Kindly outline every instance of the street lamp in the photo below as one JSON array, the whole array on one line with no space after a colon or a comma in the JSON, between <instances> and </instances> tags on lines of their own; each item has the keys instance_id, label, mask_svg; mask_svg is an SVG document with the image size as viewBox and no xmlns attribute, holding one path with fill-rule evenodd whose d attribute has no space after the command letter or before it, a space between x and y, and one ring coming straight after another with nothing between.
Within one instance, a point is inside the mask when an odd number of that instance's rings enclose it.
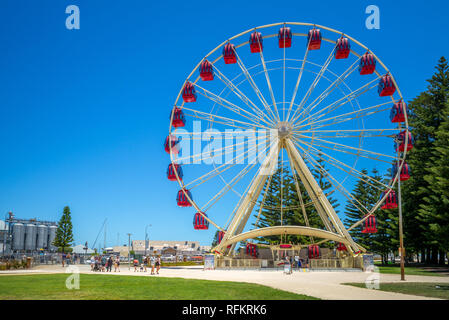
<instances>
[{"instance_id":1,"label":"street lamp","mask_svg":"<svg viewBox=\"0 0 449 320\"><path fill-rule=\"evenodd\" d=\"M148 241L147 227L149 226L149 227L153 226L150 224L148 225L146 225L145 230L145 256L147 255L147 251L148 245L149 244Z\"/></svg>"},{"instance_id":2,"label":"street lamp","mask_svg":"<svg viewBox=\"0 0 449 320\"><path fill-rule=\"evenodd\" d=\"M130 233L127 234L129 239L128 242L128 268L130 271L130 238L132 234Z\"/></svg>"}]
</instances>

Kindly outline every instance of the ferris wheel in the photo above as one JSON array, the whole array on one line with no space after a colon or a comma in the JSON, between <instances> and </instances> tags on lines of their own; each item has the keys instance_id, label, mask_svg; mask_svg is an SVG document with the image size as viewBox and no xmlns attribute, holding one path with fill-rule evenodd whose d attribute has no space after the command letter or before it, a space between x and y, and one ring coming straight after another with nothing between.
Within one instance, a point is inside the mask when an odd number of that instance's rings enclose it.
<instances>
[{"instance_id":1,"label":"ferris wheel","mask_svg":"<svg viewBox=\"0 0 449 320\"><path fill-rule=\"evenodd\" d=\"M199 230L214 227L219 230L217 245L212 251L221 255L230 255L238 242L270 236L300 235L310 239L309 250L314 255L320 243L331 240L338 244L338 250L344 250L353 255L366 251L350 235L349 230L361 226L366 234L376 232L375 212L380 208L389 209L397 207L400 200L394 190L397 183L408 178L409 168L405 161L406 154L413 146L413 139L408 129L407 108L395 79L389 70L373 52L360 42L344 33L324 26L298 22L284 22L255 27L226 39L202 58L185 80L176 98L170 117L169 134L165 141L165 151L171 155L166 176L181 185L176 197L178 206L195 208L193 226ZM334 199L350 203L359 210L363 218L349 228L345 227L330 200L331 195ZM377 203L369 207L353 196L350 191L357 181L364 181L382 194ZM268 209L279 213L279 225L263 226L259 224L261 213ZM367 170L377 169L384 170L393 165L390 181L374 179ZM285 179L289 179L298 200L296 208L284 197L286 190ZM293 210L302 217L303 225L286 224L283 217ZM274 200L266 196L274 183L273 176L281 171L281 183L277 182L278 198ZM308 207L313 207L321 222L322 228L310 226ZM256 255L255 244L247 245L247 253ZM292 244L280 242L278 246L285 249ZM323 191L323 180L327 187Z\"/></svg>"}]
</instances>

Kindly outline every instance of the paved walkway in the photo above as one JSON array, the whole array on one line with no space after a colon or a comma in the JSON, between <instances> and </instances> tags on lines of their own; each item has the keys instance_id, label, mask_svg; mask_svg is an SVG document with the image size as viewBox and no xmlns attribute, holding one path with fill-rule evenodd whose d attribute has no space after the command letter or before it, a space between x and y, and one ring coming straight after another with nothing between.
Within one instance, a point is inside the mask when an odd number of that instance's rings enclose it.
<instances>
[{"instance_id":1,"label":"paved walkway","mask_svg":"<svg viewBox=\"0 0 449 320\"><path fill-rule=\"evenodd\" d=\"M378 279L382 282L400 282L400 275L357 272L294 272L288 275L280 271L236 270L215 270L205 271L198 267L162 268L159 275L150 276L149 272L134 272L132 267L130 271L126 265L121 265L121 273L95 273L109 275L125 275L155 277L177 277L193 279L246 282L264 285L283 290L324 299L374 300L415 300L432 299L425 297L373 290L344 285L342 283L354 282L365 283L365 281ZM1 271L0 274L29 274L64 273L66 269L59 266L39 266L32 270L10 271ZM449 277L418 276L406 275L407 282L440 282L449 283ZM92 273L87 265L78 266L81 273Z\"/></svg>"}]
</instances>

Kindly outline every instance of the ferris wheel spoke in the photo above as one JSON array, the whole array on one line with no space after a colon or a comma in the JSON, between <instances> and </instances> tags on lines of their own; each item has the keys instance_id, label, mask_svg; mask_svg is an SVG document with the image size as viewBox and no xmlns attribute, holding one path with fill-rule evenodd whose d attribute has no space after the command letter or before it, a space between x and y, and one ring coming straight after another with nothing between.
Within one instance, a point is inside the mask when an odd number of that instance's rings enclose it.
<instances>
[{"instance_id":1,"label":"ferris wheel spoke","mask_svg":"<svg viewBox=\"0 0 449 320\"><path fill-rule=\"evenodd\" d=\"M378 153L371 151L365 150L360 148L352 147L333 142L326 141L318 138L319 139L313 139L314 145L319 147L357 156L359 156L373 160L384 162L391 164L394 162L382 159L380 157L390 158L396 160L396 158L392 156ZM305 143L302 138L307 138L312 139L311 137L305 136L301 136L300 142ZM321 144L315 141L321 141L325 144ZM348 151L347 149L356 151L357 152ZM326 143L334 146L326 145Z\"/></svg>"},{"instance_id":2,"label":"ferris wheel spoke","mask_svg":"<svg viewBox=\"0 0 449 320\"><path fill-rule=\"evenodd\" d=\"M253 114L236 105L221 97L203 88L197 84L194 85L199 89L198 93L210 100L243 117L257 124L260 124L260 121L267 122L257 114ZM182 108L188 109L184 105ZM248 115L241 114L244 113L248 114L249 113L249 117Z\"/></svg>"},{"instance_id":3,"label":"ferris wheel spoke","mask_svg":"<svg viewBox=\"0 0 449 320\"><path fill-rule=\"evenodd\" d=\"M297 145L303 152L304 155L309 159L309 163L314 167L314 169L321 173L326 180L336 189L341 193L357 208L362 212L364 211L368 213L369 213L369 210L364 206L345 188L326 170L311 156L308 153L304 148L299 145ZM356 202L361 206L359 207L356 203L354 202ZM362 208L364 210L361 210L360 207Z\"/></svg>"},{"instance_id":4,"label":"ferris wheel spoke","mask_svg":"<svg viewBox=\"0 0 449 320\"><path fill-rule=\"evenodd\" d=\"M236 161L233 163L224 163L203 175L199 177L184 186L190 190L191 190L211 179L218 175L219 175L238 164L242 161L246 160L250 156L250 152L259 148L259 146L263 145L267 141L262 141L256 145L240 154L234 159L232 159ZM232 148L231 150L226 152L226 153L235 151ZM222 168L228 165L229 166L223 169ZM242 159L239 158L245 155ZM246 147L244 145L241 149ZM235 150L236 153L239 150Z\"/></svg>"},{"instance_id":5,"label":"ferris wheel spoke","mask_svg":"<svg viewBox=\"0 0 449 320\"><path fill-rule=\"evenodd\" d=\"M206 212L222 198L227 192L231 190L233 186L245 176L256 164L256 163L251 164L251 163L247 165L246 165L244 169L241 171L213 197L201 208L201 211Z\"/></svg>"},{"instance_id":6,"label":"ferris wheel spoke","mask_svg":"<svg viewBox=\"0 0 449 320\"><path fill-rule=\"evenodd\" d=\"M359 129L349 130L351 129L345 130L314 130L314 128L310 130L298 131L293 132L299 134L304 134L309 133L313 134L313 138L355 138L378 137L387 137L392 138L396 136L396 134L388 133L393 131L396 132L399 130L397 128L393 129L394 128L382 129ZM322 134L329 134L327 135L319 135Z\"/></svg>"},{"instance_id":7,"label":"ferris wheel spoke","mask_svg":"<svg viewBox=\"0 0 449 320\"><path fill-rule=\"evenodd\" d=\"M335 47L334 48L331 52L312 83L309 87L309 88L306 94L301 101L299 105L296 109L292 115L292 119L295 119L295 116L297 112L301 112L297 116L299 117L306 112L307 112L307 108L303 109L304 105L307 101L315 88L320 80L324 73L327 69L332 60L334 55Z\"/></svg>"},{"instance_id":8,"label":"ferris wheel spoke","mask_svg":"<svg viewBox=\"0 0 449 320\"><path fill-rule=\"evenodd\" d=\"M273 175L270 175L267 185L264 192L262 200L260 206L258 214L256 221L254 225L257 227L258 227L258 223L261 215L262 210L263 210L266 198L271 182Z\"/></svg>"},{"instance_id":9,"label":"ferris wheel spoke","mask_svg":"<svg viewBox=\"0 0 449 320\"><path fill-rule=\"evenodd\" d=\"M321 150L315 148L311 145L306 143L303 141L302 143L310 147L312 149L315 151L310 151L310 153L339 169L349 174L358 179L363 181L380 190L383 190L390 187L368 175L367 175L344 163L329 155ZM349 169L349 171L339 166L339 164ZM382 186L382 188L373 184L374 182ZM323 157L325 155L327 159ZM373 183L369 182L372 181Z\"/></svg>"},{"instance_id":10,"label":"ferris wheel spoke","mask_svg":"<svg viewBox=\"0 0 449 320\"><path fill-rule=\"evenodd\" d=\"M271 125L272 123L270 118L261 110L254 103L251 99L250 99L230 80L215 66L216 75L231 91L251 109L254 113L249 112L242 108L239 108L241 111L246 113L250 116L255 116L266 124ZM267 120L263 119L267 117Z\"/></svg>"},{"instance_id":11,"label":"ferris wheel spoke","mask_svg":"<svg viewBox=\"0 0 449 320\"><path fill-rule=\"evenodd\" d=\"M279 113L277 107L277 105L275 99L268 72L267 70L265 61L262 48L261 49L261 44L259 41L259 51L262 65L264 70L265 76L269 90L273 105L274 108L276 113L277 120L280 121Z\"/></svg>"},{"instance_id":12,"label":"ferris wheel spoke","mask_svg":"<svg viewBox=\"0 0 449 320\"><path fill-rule=\"evenodd\" d=\"M386 105L391 104L391 101L387 102L373 106L368 107L357 110L343 114L319 120L317 120L330 112L327 112L318 117L313 121L306 124L298 128L299 129L306 126L314 126L314 128L320 128L353 120L360 118L366 117L374 114L390 110L390 107L386 108L380 108ZM329 123L324 125L318 125L324 123L328 122L333 121Z\"/></svg>"},{"instance_id":13,"label":"ferris wheel spoke","mask_svg":"<svg viewBox=\"0 0 449 320\"><path fill-rule=\"evenodd\" d=\"M207 212L213 205L217 203L219 199L220 199L230 190L231 190L234 185L243 178L246 174L252 170L257 163L256 161L255 163L251 164L251 163L247 164L243 170L241 171L228 183L212 198L204 205L201 211ZM263 152L269 148L267 147L266 147Z\"/></svg>"},{"instance_id":14,"label":"ferris wheel spoke","mask_svg":"<svg viewBox=\"0 0 449 320\"><path fill-rule=\"evenodd\" d=\"M289 108L287 113L287 117L285 121L289 121L290 117L290 112L291 114L292 109L297 93L301 79L303 74L305 63L306 62L309 50L309 46L310 40L309 40L305 54L303 59L302 62L299 74L298 75L297 81L293 92L292 98L290 102Z\"/></svg>"},{"instance_id":15,"label":"ferris wheel spoke","mask_svg":"<svg viewBox=\"0 0 449 320\"><path fill-rule=\"evenodd\" d=\"M255 123L251 123L239 120L227 118L227 117L217 115L202 111L200 111L193 109L185 107L183 107L183 110L186 110L192 112L192 114L187 114L186 112L186 115L193 116L210 122L214 122L221 123L215 120L216 119L222 120L221 124L230 125L236 127L238 127L236 124L239 124L246 125L246 127L241 127L239 128L248 129L256 127L269 130L270 128Z\"/></svg>"},{"instance_id":16,"label":"ferris wheel spoke","mask_svg":"<svg viewBox=\"0 0 449 320\"><path fill-rule=\"evenodd\" d=\"M378 77L359 88L353 91L341 98L327 106L323 108L311 115L310 115L299 122L295 123L296 128L306 121L312 118L312 119L323 112L329 109L329 112L334 111L347 103L352 101L357 98L363 94L376 87L377 87L377 84L372 84L380 78ZM298 120L298 116L292 120L294 122Z\"/></svg>"},{"instance_id":17,"label":"ferris wheel spoke","mask_svg":"<svg viewBox=\"0 0 449 320\"><path fill-rule=\"evenodd\" d=\"M273 116L273 118L270 117L271 120L273 124L275 123L276 119L276 117L271 109L268 104L251 75L248 71L240 57L234 49L234 52L237 59L237 63L248 81L248 82L253 89L259 99L264 107L267 111L267 112ZM268 113L267 116L269 117Z\"/></svg>"},{"instance_id":18,"label":"ferris wheel spoke","mask_svg":"<svg viewBox=\"0 0 449 320\"><path fill-rule=\"evenodd\" d=\"M305 223L307 227L310 227L309 219L308 218L306 209L306 205L304 203L303 197L300 188L297 175L296 170L292 162L291 155L288 149L287 150L287 154L289 159L289 163L292 174L294 178L295 186L300 204L300 205ZM313 237L310 237L310 241L314 244L314 240Z\"/></svg>"},{"instance_id":19,"label":"ferris wheel spoke","mask_svg":"<svg viewBox=\"0 0 449 320\"><path fill-rule=\"evenodd\" d=\"M344 81L351 75L353 71L357 69L357 65L356 63L361 59L359 58L347 69L333 82L313 101L307 106L307 108L311 108L307 111L310 112L314 109L331 93L341 85L339 84L345 83ZM316 101L319 100L318 102Z\"/></svg>"},{"instance_id":20,"label":"ferris wheel spoke","mask_svg":"<svg viewBox=\"0 0 449 320\"><path fill-rule=\"evenodd\" d=\"M176 160L178 163L182 161L188 161L192 160L195 164L195 158L199 158L200 161L203 156L203 151L201 150L200 152L192 155L184 156L186 157L177 158ZM243 145L247 142L246 141L242 141L242 142L237 143L225 146L226 147L219 148L212 150L215 152L221 152L224 150L229 150L224 153L225 155L230 149L231 151L229 152L233 152L235 147L239 145ZM257 136L247 140L248 144L249 143L257 140Z\"/></svg>"}]
</instances>

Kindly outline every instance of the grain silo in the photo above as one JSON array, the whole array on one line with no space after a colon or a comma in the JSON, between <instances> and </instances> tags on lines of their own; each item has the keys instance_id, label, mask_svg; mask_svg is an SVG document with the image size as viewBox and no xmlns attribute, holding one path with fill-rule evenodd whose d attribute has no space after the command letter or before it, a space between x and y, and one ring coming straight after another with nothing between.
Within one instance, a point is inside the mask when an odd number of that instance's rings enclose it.
<instances>
[{"instance_id":1,"label":"grain silo","mask_svg":"<svg viewBox=\"0 0 449 320\"><path fill-rule=\"evenodd\" d=\"M25 226L25 250L29 251L37 249L36 248L36 225L30 223Z\"/></svg>"},{"instance_id":2,"label":"grain silo","mask_svg":"<svg viewBox=\"0 0 449 320\"><path fill-rule=\"evenodd\" d=\"M25 226L21 223L14 223L12 226L12 249L15 250L23 250L24 248L25 228Z\"/></svg>"},{"instance_id":3,"label":"grain silo","mask_svg":"<svg viewBox=\"0 0 449 320\"><path fill-rule=\"evenodd\" d=\"M48 227L48 249L51 250L56 250L56 248L53 244L53 242L56 236L56 233L57 227L53 225L52 225Z\"/></svg>"},{"instance_id":4,"label":"grain silo","mask_svg":"<svg viewBox=\"0 0 449 320\"><path fill-rule=\"evenodd\" d=\"M47 227L44 225L38 225L37 228L37 232L36 249L42 249L46 248L47 242Z\"/></svg>"}]
</instances>

